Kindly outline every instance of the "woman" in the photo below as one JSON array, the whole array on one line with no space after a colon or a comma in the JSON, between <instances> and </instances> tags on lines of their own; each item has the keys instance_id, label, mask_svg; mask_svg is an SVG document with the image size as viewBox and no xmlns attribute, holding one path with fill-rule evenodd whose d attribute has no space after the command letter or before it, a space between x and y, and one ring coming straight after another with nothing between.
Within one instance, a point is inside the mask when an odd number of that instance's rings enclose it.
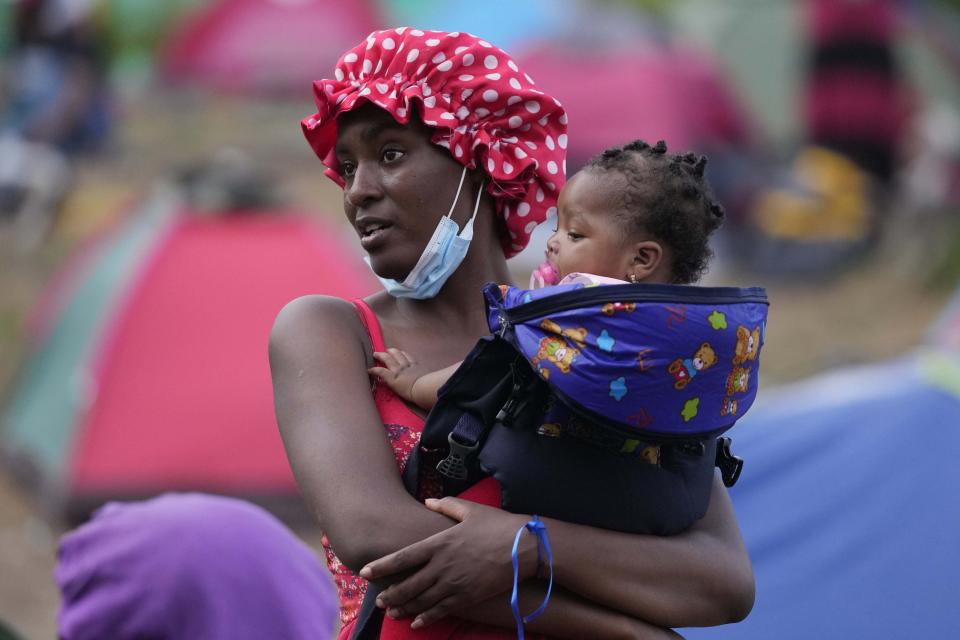
<instances>
[{"instance_id":1,"label":"woman","mask_svg":"<svg viewBox=\"0 0 960 640\"><path fill-rule=\"evenodd\" d=\"M390 345L418 355L423 371L437 370L461 359L488 330L480 289L486 281L509 282L506 258L524 247L534 226L551 214L563 177L566 116L558 102L542 93L504 52L468 34L399 29L374 33L340 59L333 79L315 82L318 113L302 122L307 139L344 191L344 209L386 290L355 303L316 295L297 299L280 312L271 335L270 348L277 416L287 453L304 497L328 535L328 560L341 593L343 639L350 636L365 582L354 573L382 557L404 550L370 566L364 574L376 579L425 562L427 566L380 594L390 617L414 617L414 629L447 616L514 629L508 594L512 581L510 544L527 517L451 498L425 506L405 491L397 471L417 442L423 417L367 375L374 353ZM549 607L528 629L555 637L670 637L665 627L720 624L744 618L753 603L753 577L726 491L717 480L707 516L685 534L668 538L629 535L547 520L556 583ZM522 603L527 611L543 598L544 584L536 578L536 542L530 537L521 541Z\"/></svg>"}]
</instances>

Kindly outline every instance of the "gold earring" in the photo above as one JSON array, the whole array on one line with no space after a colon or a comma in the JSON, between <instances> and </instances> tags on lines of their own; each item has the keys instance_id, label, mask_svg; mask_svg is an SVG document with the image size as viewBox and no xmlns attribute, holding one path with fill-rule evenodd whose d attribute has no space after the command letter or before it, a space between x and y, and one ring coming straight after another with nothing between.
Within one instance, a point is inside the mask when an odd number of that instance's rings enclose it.
<instances>
[{"instance_id":1,"label":"gold earring","mask_svg":"<svg viewBox=\"0 0 960 640\"><path fill-rule=\"evenodd\" d=\"M636 274L630 274L629 279L629 280L632 284L636 284L638 283Z\"/></svg>"}]
</instances>

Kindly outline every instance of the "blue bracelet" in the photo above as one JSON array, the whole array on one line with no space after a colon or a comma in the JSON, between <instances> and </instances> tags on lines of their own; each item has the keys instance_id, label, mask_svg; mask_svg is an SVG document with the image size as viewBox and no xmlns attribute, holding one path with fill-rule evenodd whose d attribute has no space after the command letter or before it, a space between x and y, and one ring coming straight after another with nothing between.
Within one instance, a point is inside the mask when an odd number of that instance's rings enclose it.
<instances>
[{"instance_id":1,"label":"blue bracelet","mask_svg":"<svg viewBox=\"0 0 960 640\"><path fill-rule=\"evenodd\" d=\"M513 578L513 588L511 598L511 606L514 618L517 624L517 631L519 640L524 640L524 624L533 620L545 610L550 598L553 582L552 555L547 534L546 525L539 519L537 515L533 515L531 519L517 531L513 545L512 552ZM538 570L542 566L544 554L549 567L549 579L547 592L542 602L536 610L524 617L519 612L518 597L519 568L518 549L519 541L525 529L537 537Z\"/></svg>"}]
</instances>

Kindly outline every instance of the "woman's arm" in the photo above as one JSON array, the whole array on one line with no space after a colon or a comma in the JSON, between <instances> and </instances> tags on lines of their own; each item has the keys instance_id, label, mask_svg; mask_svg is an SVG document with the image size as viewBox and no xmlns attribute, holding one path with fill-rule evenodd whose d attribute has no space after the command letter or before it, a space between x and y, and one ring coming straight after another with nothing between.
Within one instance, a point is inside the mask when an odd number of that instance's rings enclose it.
<instances>
[{"instance_id":1,"label":"woman's arm","mask_svg":"<svg viewBox=\"0 0 960 640\"><path fill-rule=\"evenodd\" d=\"M754 603L755 587L752 569L726 488L717 475L707 513L686 532L672 536L640 536L590 528L552 520L548 521L555 561L555 579L586 598L634 615L649 622L668 627L709 626L740 621L748 615Z\"/></svg>"},{"instance_id":2,"label":"woman's arm","mask_svg":"<svg viewBox=\"0 0 960 640\"><path fill-rule=\"evenodd\" d=\"M658 627L592 603L555 585L548 606L542 615L525 625L525 631L545 635L551 638L577 640L588 638L595 640L674 640L683 638L671 630ZM469 620L506 628L515 628L516 624L510 608L508 594L502 594L457 615ZM538 581L528 581L519 591L519 609L522 614L527 614L538 607L546 594L546 585Z\"/></svg>"},{"instance_id":3,"label":"woman's arm","mask_svg":"<svg viewBox=\"0 0 960 640\"><path fill-rule=\"evenodd\" d=\"M687 532L668 537L627 534L545 519L554 557L554 580L589 600L659 626L709 626L742 620L749 613L755 596L752 570L725 487L716 479L708 513ZM494 509L451 498L427 503L432 507L463 523L365 567L360 574L375 579L424 565L417 572L385 590L380 597L386 606L398 608L407 615L421 615L428 624L450 613L467 610L478 601L493 595L498 581L491 577L492 568L476 576L468 565L455 561L462 549L471 548L475 554L507 553L503 550L479 551L485 540L512 537L502 528L509 525L493 517ZM530 557L537 557L528 545L521 563L522 577L532 577ZM470 589L458 589L456 584L470 584Z\"/></svg>"},{"instance_id":4,"label":"woman's arm","mask_svg":"<svg viewBox=\"0 0 960 640\"><path fill-rule=\"evenodd\" d=\"M368 338L351 303L333 298L309 295L289 303L277 316L270 338L270 358L277 420L286 452L303 498L324 529L342 563L355 571L370 561L443 530L452 524L448 518L428 510L404 490L395 458L370 392Z\"/></svg>"}]
</instances>

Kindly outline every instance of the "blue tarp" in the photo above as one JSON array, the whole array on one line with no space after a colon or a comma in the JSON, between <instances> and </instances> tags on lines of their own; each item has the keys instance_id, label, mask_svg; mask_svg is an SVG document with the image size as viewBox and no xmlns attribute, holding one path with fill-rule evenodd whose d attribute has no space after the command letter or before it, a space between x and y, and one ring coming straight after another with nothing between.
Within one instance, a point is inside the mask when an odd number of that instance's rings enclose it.
<instances>
[{"instance_id":1,"label":"blue tarp","mask_svg":"<svg viewBox=\"0 0 960 640\"><path fill-rule=\"evenodd\" d=\"M754 610L744 623L711 629L688 629L681 632L689 639L726 639L939 638L960 637L960 389L960 358L933 350L890 363L831 373L766 394L762 392L752 412L731 431L735 452L747 460L742 477L731 493L756 574L757 594Z\"/></svg>"}]
</instances>

